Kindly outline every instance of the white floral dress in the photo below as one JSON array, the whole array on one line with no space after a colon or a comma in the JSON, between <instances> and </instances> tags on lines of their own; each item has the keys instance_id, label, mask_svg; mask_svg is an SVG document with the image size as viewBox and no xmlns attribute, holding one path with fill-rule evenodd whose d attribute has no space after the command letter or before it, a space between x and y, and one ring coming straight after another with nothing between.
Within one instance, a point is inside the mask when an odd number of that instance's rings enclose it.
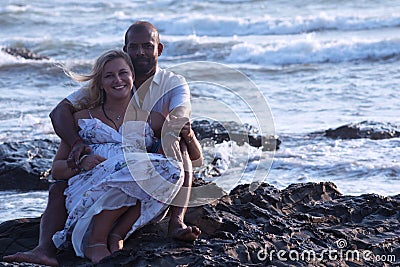
<instances>
[{"instance_id":1,"label":"white floral dress","mask_svg":"<svg viewBox=\"0 0 400 267\"><path fill-rule=\"evenodd\" d=\"M84 252L91 229L94 216L104 210L113 210L123 207L136 205L137 201L141 201L141 211L140 216L134 224L125 239L136 230L154 220L162 214L176 195L183 183L183 171L182 164L176 161L159 154L147 153L146 147L152 146L153 132L147 123L142 121L132 121L124 122L118 132L95 117L90 119L80 119L78 123L81 129L79 133L83 140L90 145L93 154L98 154L108 159L91 170L72 177L68 180L68 187L65 192L68 217L64 229L56 233L53 237L54 244L59 248L65 248L72 244L77 256L84 257Z\"/></svg>"}]
</instances>

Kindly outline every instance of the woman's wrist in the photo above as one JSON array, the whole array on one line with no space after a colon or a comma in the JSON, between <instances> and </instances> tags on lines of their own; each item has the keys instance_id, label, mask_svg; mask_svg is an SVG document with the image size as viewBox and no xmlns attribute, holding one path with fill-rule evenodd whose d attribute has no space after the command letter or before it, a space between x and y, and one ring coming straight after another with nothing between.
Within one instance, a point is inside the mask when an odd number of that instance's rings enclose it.
<instances>
[{"instance_id":1,"label":"woman's wrist","mask_svg":"<svg viewBox=\"0 0 400 267\"><path fill-rule=\"evenodd\" d=\"M83 160L90 155L87 154L85 154L81 156L79 160L78 167L81 172L84 171L85 171L87 170L83 167L82 166Z\"/></svg>"}]
</instances>

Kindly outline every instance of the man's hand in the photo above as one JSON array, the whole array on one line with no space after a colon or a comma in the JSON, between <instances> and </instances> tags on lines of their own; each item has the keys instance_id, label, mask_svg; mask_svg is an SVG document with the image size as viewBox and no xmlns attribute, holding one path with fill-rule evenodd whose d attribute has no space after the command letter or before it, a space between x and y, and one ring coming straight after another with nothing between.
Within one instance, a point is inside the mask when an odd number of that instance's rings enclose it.
<instances>
[{"instance_id":1,"label":"man's hand","mask_svg":"<svg viewBox=\"0 0 400 267\"><path fill-rule=\"evenodd\" d=\"M191 124L189 118L185 117L177 117L173 115L170 115L169 118L167 126L169 129L184 139L186 143L190 143L193 139L195 134L191 127Z\"/></svg>"},{"instance_id":2,"label":"man's hand","mask_svg":"<svg viewBox=\"0 0 400 267\"><path fill-rule=\"evenodd\" d=\"M179 144L180 138L172 132L168 132L163 135L161 145L162 143L162 149L163 151L165 156L174 158L176 160L182 162L182 157Z\"/></svg>"},{"instance_id":3,"label":"man's hand","mask_svg":"<svg viewBox=\"0 0 400 267\"><path fill-rule=\"evenodd\" d=\"M72 169L79 169L79 160L83 155L88 154L91 152L91 148L87 145L81 140L80 140L74 144L70 152L69 156L67 160L68 167Z\"/></svg>"},{"instance_id":4,"label":"man's hand","mask_svg":"<svg viewBox=\"0 0 400 267\"><path fill-rule=\"evenodd\" d=\"M164 153L167 157L171 157L181 162L182 162L182 157L179 144L181 131L185 126L185 131L187 131L188 118L181 117L177 117L173 115L169 115L166 119L163 126L162 131L162 148ZM189 128L190 130L190 123Z\"/></svg>"}]
</instances>

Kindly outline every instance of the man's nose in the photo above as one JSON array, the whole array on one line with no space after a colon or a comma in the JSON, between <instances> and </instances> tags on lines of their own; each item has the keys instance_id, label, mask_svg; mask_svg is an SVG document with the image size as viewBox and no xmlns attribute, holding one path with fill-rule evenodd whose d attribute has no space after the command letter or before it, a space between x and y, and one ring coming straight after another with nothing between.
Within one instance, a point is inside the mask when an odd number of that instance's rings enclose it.
<instances>
[{"instance_id":1,"label":"man's nose","mask_svg":"<svg viewBox=\"0 0 400 267\"><path fill-rule=\"evenodd\" d=\"M142 46L143 45L138 45L137 48L136 54L139 55L143 55L144 54L144 50Z\"/></svg>"}]
</instances>

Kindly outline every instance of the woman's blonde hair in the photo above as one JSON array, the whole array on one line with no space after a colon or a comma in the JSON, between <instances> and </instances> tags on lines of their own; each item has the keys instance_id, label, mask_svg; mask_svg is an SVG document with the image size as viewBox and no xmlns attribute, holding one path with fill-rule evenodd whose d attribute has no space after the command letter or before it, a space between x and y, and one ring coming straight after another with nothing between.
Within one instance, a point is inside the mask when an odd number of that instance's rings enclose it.
<instances>
[{"instance_id":1,"label":"woman's blonde hair","mask_svg":"<svg viewBox=\"0 0 400 267\"><path fill-rule=\"evenodd\" d=\"M132 73L133 79L134 81L134 69L129 55L123 51L119 49L114 49L105 52L97 58L94 64L90 73L86 75L84 74L78 74L64 68L63 69L66 74L74 80L78 82L85 82L89 81L87 88L89 91L89 99L83 99L74 106L77 110L95 107L101 105L104 100L105 94L102 88L102 78L104 66L110 61L119 58L123 58L128 65Z\"/></svg>"}]
</instances>

